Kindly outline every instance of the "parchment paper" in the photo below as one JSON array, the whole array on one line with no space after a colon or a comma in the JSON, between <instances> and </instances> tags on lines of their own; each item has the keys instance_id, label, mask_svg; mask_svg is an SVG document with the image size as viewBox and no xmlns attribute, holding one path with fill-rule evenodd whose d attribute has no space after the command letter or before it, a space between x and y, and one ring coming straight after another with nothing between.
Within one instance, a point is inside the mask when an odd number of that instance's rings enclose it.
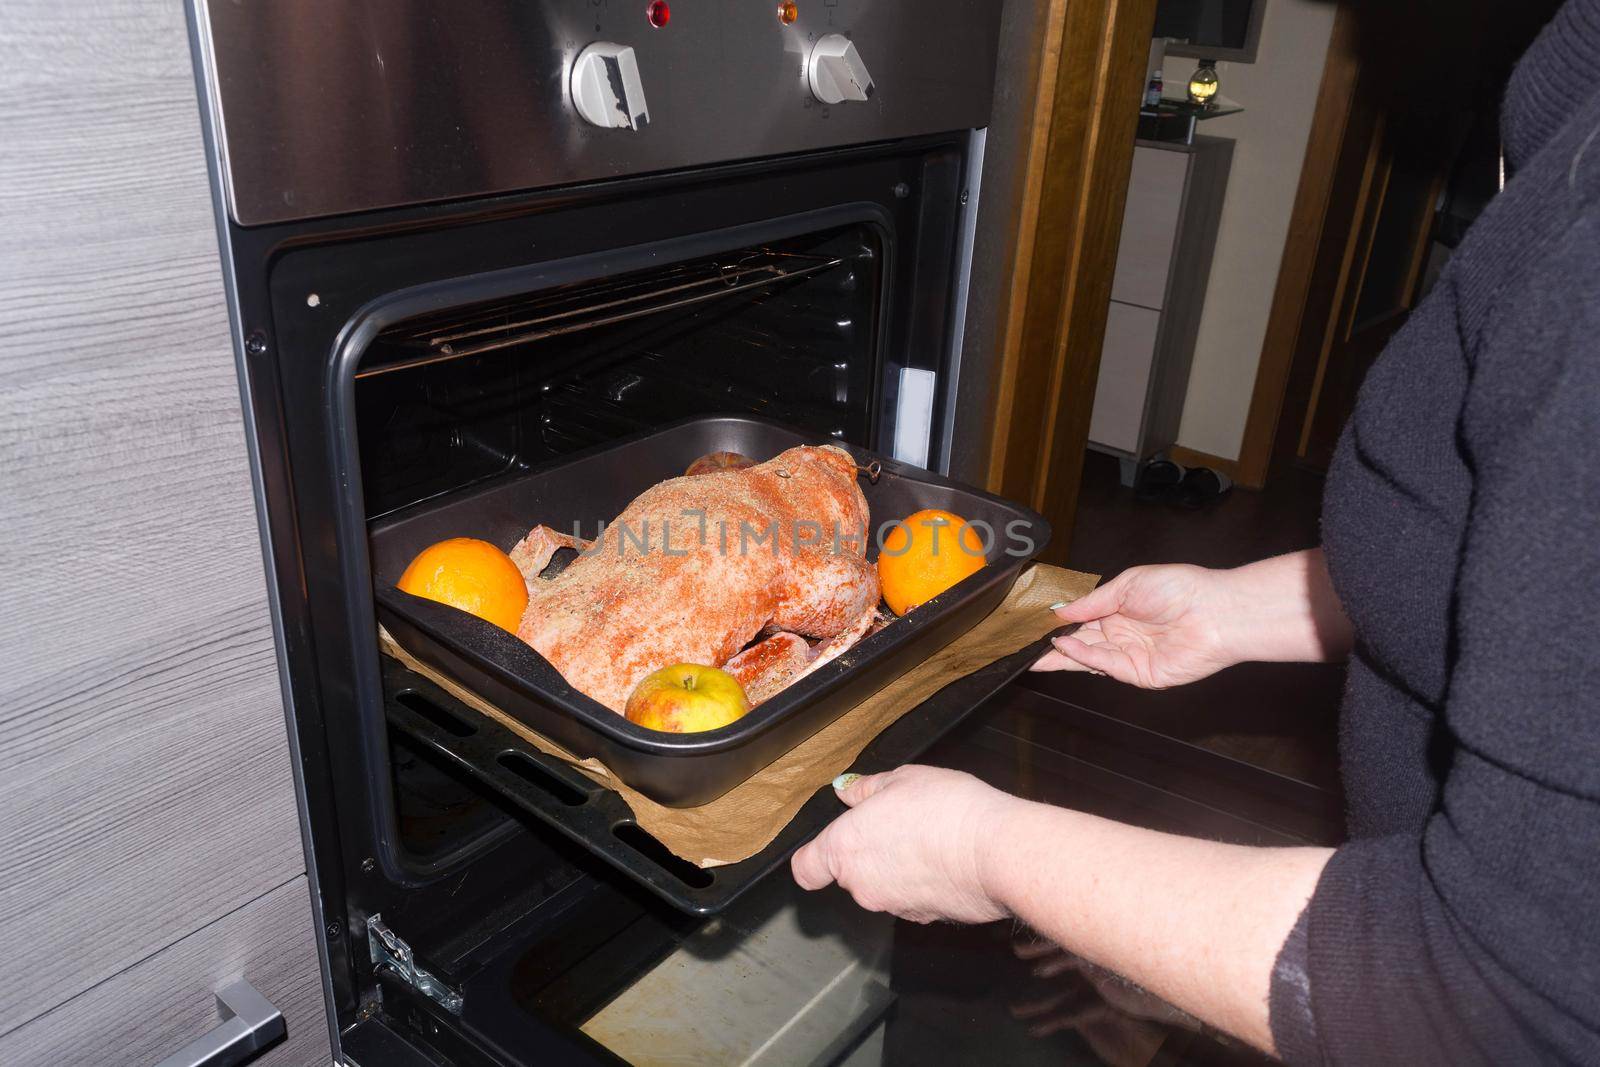
<instances>
[{"instance_id":1,"label":"parchment paper","mask_svg":"<svg viewBox=\"0 0 1600 1067\"><path fill-rule=\"evenodd\" d=\"M1097 583L1099 577L1039 563L1023 573L1003 603L976 627L721 797L695 809L665 807L634 791L597 760L577 758L458 683L411 656L385 631L379 631L383 650L464 702L602 785L619 793L633 812L640 827L681 858L705 868L738 862L764 849L817 790L847 769L876 735L946 685L1026 646L1061 626L1048 606L1085 596Z\"/></svg>"}]
</instances>

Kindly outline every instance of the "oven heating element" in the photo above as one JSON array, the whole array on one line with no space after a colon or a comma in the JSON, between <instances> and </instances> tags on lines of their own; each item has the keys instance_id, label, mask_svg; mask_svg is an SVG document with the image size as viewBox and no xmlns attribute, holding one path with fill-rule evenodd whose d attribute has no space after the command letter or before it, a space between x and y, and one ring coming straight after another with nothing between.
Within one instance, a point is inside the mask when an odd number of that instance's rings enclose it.
<instances>
[{"instance_id":1,"label":"oven heating element","mask_svg":"<svg viewBox=\"0 0 1600 1067\"><path fill-rule=\"evenodd\" d=\"M683 265L643 279L625 278L603 286L585 287L579 298L563 294L537 295L500 304L432 317L387 337L394 343L423 350L424 354L360 368L355 375L359 379L480 354L653 315L808 276L842 265L844 258L808 255L762 248L726 261L720 257Z\"/></svg>"}]
</instances>

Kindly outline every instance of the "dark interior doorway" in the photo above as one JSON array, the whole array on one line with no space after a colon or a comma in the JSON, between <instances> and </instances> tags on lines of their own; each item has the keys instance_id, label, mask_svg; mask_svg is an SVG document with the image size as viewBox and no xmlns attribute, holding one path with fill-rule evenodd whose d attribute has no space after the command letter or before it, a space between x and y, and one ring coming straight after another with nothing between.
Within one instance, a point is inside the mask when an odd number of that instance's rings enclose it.
<instances>
[{"instance_id":1,"label":"dark interior doorway","mask_svg":"<svg viewBox=\"0 0 1600 1067\"><path fill-rule=\"evenodd\" d=\"M1305 288L1271 451L1274 474L1291 464L1325 471L1368 368L1422 299L1471 222L1500 187L1499 103L1514 62L1560 6L1560 0L1537 0L1512 6L1492 0L1398 3L1389 0L1357 0L1343 5L1330 63L1351 63L1348 92L1321 95L1311 138L1333 138L1331 175L1306 172L1301 181L1327 184L1320 217L1295 218L1290 231L1316 243L1309 282Z\"/></svg>"}]
</instances>

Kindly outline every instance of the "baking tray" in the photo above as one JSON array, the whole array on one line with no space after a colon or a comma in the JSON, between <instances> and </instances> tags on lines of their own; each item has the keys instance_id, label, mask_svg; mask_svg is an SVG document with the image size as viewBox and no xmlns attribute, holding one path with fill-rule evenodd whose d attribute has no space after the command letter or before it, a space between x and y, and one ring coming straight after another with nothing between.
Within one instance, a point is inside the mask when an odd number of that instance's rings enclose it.
<instances>
[{"instance_id":1,"label":"baking tray","mask_svg":"<svg viewBox=\"0 0 1600 1067\"><path fill-rule=\"evenodd\" d=\"M610 866L682 912L710 916L723 910L753 885L787 862L794 852L845 810L831 786L821 786L766 849L742 861L708 870L700 868L671 854L639 827L622 797L546 754L508 728L466 706L438 686L389 657L384 657L384 685L388 723L434 756L486 786L509 804L578 844ZM1036 661L1050 646L1046 638L951 683L882 731L859 755L850 769L863 774L881 773L915 760Z\"/></svg>"},{"instance_id":2,"label":"baking tray","mask_svg":"<svg viewBox=\"0 0 1600 1067\"><path fill-rule=\"evenodd\" d=\"M926 508L943 508L996 531L989 560L980 571L859 643L850 653L795 683L726 728L694 734L668 734L639 727L568 685L550 663L511 633L453 608L401 592L393 585L419 551L442 538L479 537L508 550L535 524L588 531L618 515L635 496L664 479L679 476L694 459L713 451L735 451L762 462L795 445L839 442L750 416L717 416L693 419L422 503L374 522L370 530L378 618L409 653L457 681L580 758L596 757L624 782L665 806L696 807L720 796L970 629L1001 603L1025 565L1050 539L1050 526L1036 511L847 444L860 465L882 468L875 480L861 479L874 525ZM1029 554L1010 554L1020 545L1006 531L1024 532L1031 543Z\"/></svg>"}]
</instances>

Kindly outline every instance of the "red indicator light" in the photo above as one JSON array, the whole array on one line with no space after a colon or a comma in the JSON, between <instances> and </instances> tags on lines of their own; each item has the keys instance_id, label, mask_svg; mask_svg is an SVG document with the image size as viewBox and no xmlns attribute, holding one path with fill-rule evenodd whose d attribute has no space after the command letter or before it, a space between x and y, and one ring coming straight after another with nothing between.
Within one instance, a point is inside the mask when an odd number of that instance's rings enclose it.
<instances>
[{"instance_id":1,"label":"red indicator light","mask_svg":"<svg viewBox=\"0 0 1600 1067\"><path fill-rule=\"evenodd\" d=\"M791 0L784 0L777 8L779 20L785 25L789 25L795 22L798 16L797 4Z\"/></svg>"},{"instance_id":2,"label":"red indicator light","mask_svg":"<svg viewBox=\"0 0 1600 1067\"><path fill-rule=\"evenodd\" d=\"M666 0L651 0L647 7L647 19L653 27L660 28L665 27L670 19L670 8Z\"/></svg>"}]
</instances>

